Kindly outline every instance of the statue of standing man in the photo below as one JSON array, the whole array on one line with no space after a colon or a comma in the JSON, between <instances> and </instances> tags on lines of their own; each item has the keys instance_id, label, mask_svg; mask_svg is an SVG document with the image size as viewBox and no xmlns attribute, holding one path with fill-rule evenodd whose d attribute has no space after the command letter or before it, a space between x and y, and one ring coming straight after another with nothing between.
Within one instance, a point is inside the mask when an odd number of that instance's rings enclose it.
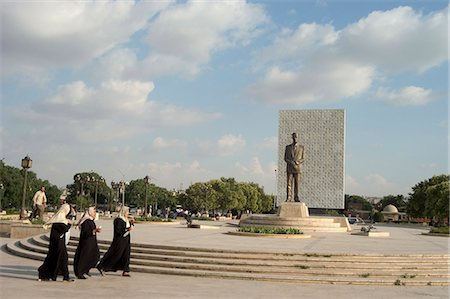
<instances>
[{"instance_id":1,"label":"statue of standing man","mask_svg":"<svg viewBox=\"0 0 450 299\"><path fill-rule=\"evenodd\" d=\"M298 189L300 181L302 170L302 164L304 161L304 146L297 143L297 135L294 131L292 134L292 143L286 146L284 159L287 164L287 197L286 201L291 202L291 201L300 202L298 195ZM294 195L292 200L292 185L294 185Z\"/></svg>"}]
</instances>

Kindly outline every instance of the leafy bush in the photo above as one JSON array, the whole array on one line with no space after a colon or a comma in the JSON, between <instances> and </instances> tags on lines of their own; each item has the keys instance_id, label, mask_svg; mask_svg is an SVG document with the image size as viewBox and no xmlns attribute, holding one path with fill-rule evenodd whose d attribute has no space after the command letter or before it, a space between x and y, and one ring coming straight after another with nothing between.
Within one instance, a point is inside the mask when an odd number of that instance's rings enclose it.
<instances>
[{"instance_id":1,"label":"leafy bush","mask_svg":"<svg viewBox=\"0 0 450 299\"><path fill-rule=\"evenodd\" d=\"M242 232L256 233L263 234L303 234L303 232L296 228L289 228L277 227L273 228L269 227L242 227L237 231Z\"/></svg>"},{"instance_id":2,"label":"leafy bush","mask_svg":"<svg viewBox=\"0 0 450 299\"><path fill-rule=\"evenodd\" d=\"M31 224L38 225L42 225L46 222L39 218L36 219L33 219L31 222Z\"/></svg>"},{"instance_id":3,"label":"leafy bush","mask_svg":"<svg viewBox=\"0 0 450 299\"><path fill-rule=\"evenodd\" d=\"M210 221L214 221L215 219L215 218L203 216L199 217L194 217L191 219L196 220Z\"/></svg>"},{"instance_id":4,"label":"leafy bush","mask_svg":"<svg viewBox=\"0 0 450 299\"><path fill-rule=\"evenodd\" d=\"M334 210L326 210L326 214L330 216L339 216L339 215L338 211Z\"/></svg>"},{"instance_id":5,"label":"leafy bush","mask_svg":"<svg viewBox=\"0 0 450 299\"><path fill-rule=\"evenodd\" d=\"M158 217L153 216L151 217L142 217L136 218L136 221L147 222L172 222L172 219L166 219Z\"/></svg>"},{"instance_id":6,"label":"leafy bush","mask_svg":"<svg viewBox=\"0 0 450 299\"><path fill-rule=\"evenodd\" d=\"M446 234L450 234L449 229L449 227L447 226L445 227L435 227L431 228L430 233Z\"/></svg>"},{"instance_id":7,"label":"leafy bush","mask_svg":"<svg viewBox=\"0 0 450 299\"><path fill-rule=\"evenodd\" d=\"M8 208L7 210L6 208L6 214L8 215L19 214L20 212L20 210L12 208Z\"/></svg>"},{"instance_id":8,"label":"leafy bush","mask_svg":"<svg viewBox=\"0 0 450 299\"><path fill-rule=\"evenodd\" d=\"M374 212L373 218L374 222L383 222L384 220L384 215L380 212L376 212L375 214Z\"/></svg>"}]
</instances>

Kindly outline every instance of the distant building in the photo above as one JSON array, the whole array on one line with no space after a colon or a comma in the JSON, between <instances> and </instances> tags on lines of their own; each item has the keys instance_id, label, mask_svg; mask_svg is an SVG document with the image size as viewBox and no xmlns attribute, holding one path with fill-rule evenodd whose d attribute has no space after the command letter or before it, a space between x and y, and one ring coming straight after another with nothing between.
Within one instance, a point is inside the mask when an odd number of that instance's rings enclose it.
<instances>
[{"instance_id":1,"label":"distant building","mask_svg":"<svg viewBox=\"0 0 450 299\"><path fill-rule=\"evenodd\" d=\"M385 207L381 213L383 214L384 218L385 221L400 222L408 222L409 220L409 218L407 214L403 212L399 212L397 208L394 205L390 204L386 206Z\"/></svg>"}]
</instances>

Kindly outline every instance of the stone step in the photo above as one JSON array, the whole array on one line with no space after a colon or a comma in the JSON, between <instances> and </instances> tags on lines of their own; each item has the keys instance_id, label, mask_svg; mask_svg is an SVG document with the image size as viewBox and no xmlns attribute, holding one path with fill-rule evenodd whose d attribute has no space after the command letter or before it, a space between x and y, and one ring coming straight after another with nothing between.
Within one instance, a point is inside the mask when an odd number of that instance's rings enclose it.
<instances>
[{"instance_id":1,"label":"stone step","mask_svg":"<svg viewBox=\"0 0 450 299\"><path fill-rule=\"evenodd\" d=\"M165 274L199 276L224 278L243 279L305 283L367 284L403 285L448 285L448 268L444 267L440 269L433 264L413 269L399 267L395 264L382 265L377 264L370 267L362 264L359 269L355 263L341 264L330 262L306 261L310 264L294 264L288 260L268 261L264 259L247 262L243 260L238 260L234 263L225 259L183 257L152 254L137 254L133 252L131 258L131 271L161 274ZM46 255L46 238L41 236L9 243L6 247L8 251L16 255L37 260L43 260ZM69 248L69 264L73 263L73 253L76 247L72 245Z\"/></svg>"},{"instance_id":2,"label":"stone step","mask_svg":"<svg viewBox=\"0 0 450 299\"><path fill-rule=\"evenodd\" d=\"M369 258L402 258L406 259L413 258L442 259L450 259L450 254L399 254L391 255L387 254L367 253L356 254L350 253L332 253L328 254L320 253L321 254L313 253L274 252L268 251L244 250L216 249L218 248L191 247L183 246L174 246L155 244L131 243L132 248L140 248L159 249L169 251L183 251L217 253L246 254L251 256L255 255L278 256L293 256L323 257L356 258L364 259ZM98 240L99 245L103 244L107 245L111 244L111 241L103 240ZM75 247L79 239L78 237L70 237ZM48 235L41 235L40 238L48 241Z\"/></svg>"},{"instance_id":3,"label":"stone step","mask_svg":"<svg viewBox=\"0 0 450 299\"><path fill-rule=\"evenodd\" d=\"M255 255L250 258L246 255L241 256L233 255L225 255L199 254L195 253L191 255L187 252L182 253L178 252L155 251L147 252L147 250L137 249L133 247L131 257L135 259L181 263L215 264L220 265L237 265L241 266L245 265L254 266L280 266L299 267L307 265L310 268L347 269L345 268L358 269L373 269L377 270L385 268L400 270L408 270L423 269L432 270L447 269L449 263L447 259L429 261L422 259L418 261L412 260L393 260L387 261L383 259L378 261L372 260L368 262L364 260L357 261L349 259L344 260L328 258L316 258L300 257L296 259L273 256L271 258L266 255L259 256ZM69 256L73 256L77 246L68 246ZM41 252L46 252L46 248L42 247L35 250L32 246L28 245L30 250ZM105 252L109 246L101 245L101 252ZM26 244L31 242L23 242Z\"/></svg>"},{"instance_id":4,"label":"stone step","mask_svg":"<svg viewBox=\"0 0 450 299\"><path fill-rule=\"evenodd\" d=\"M46 254L44 254L27 250L20 247L19 244L20 241L16 241L18 242L13 242L7 243L5 247L6 251L16 256L35 260L39 260L43 261L45 258Z\"/></svg>"},{"instance_id":5,"label":"stone step","mask_svg":"<svg viewBox=\"0 0 450 299\"><path fill-rule=\"evenodd\" d=\"M189 276L221 278L269 281L278 282L306 283L325 284L341 284L364 285L414 285L418 286L423 285L448 286L449 284L447 279L427 277L428 278L404 278L400 279L396 278L385 278L385 279L365 277L344 277L328 276L306 275L284 275L253 273L237 273L214 271L210 271L186 269L171 269L163 267L139 266L131 266L131 271L159 274L172 275L185 275Z\"/></svg>"},{"instance_id":6,"label":"stone step","mask_svg":"<svg viewBox=\"0 0 450 299\"><path fill-rule=\"evenodd\" d=\"M305 264L299 265L265 265L261 264L255 265L249 265L229 264L225 265L208 263L206 264L191 262L179 262L167 260L159 260L139 259L133 258L133 265L154 266L172 268L187 269L210 270L232 272L259 273L298 273L312 275L338 275L354 276L395 277L409 276L420 277L450 277L446 268L438 269L429 268L430 271L423 272L423 269L376 268L346 268L326 267L310 266Z\"/></svg>"},{"instance_id":7,"label":"stone step","mask_svg":"<svg viewBox=\"0 0 450 299\"><path fill-rule=\"evenodd\" d=\"M295 254L236 252L225 253L221 252L216 253L208 251L204 252L200 251L197 247L195 251L191 252L191 248L175 248L163 246L158 250L159 246L152 246L148 249L146 244L138 244L132 243L132 253L138 257L144 257L148 255L158 256L162 259L166 256L176 257L216 259L223 260L234 260L241 264L241 260L248 262L262 260L265 262L272 261L300 262L319 263L323 262L340 264L351 263L353 266L358 265L361 267L372 264L381 264L384 266L394 263L397 265L413 265L434 266L442 265L446 268L450 263L447 255L437 256L426 256L422 255L404 256L365 256L343 255L307 254ZM76 237L69 242L68 251L75 251L77 244ZM101 251L106 251L109 246L110 242L106 241L99 241L99 246ZM34 237L33 242L38 243L42 246L47 247L49 243L40 238Z\"/></svg>"},{"instance_id":8,"label":"stone step","mask_svg":"<svg viewBox=\"0 0 450 299\"><path fill-rule=\"evenodd\" d=\"M130 263L137 268L137 271L141 271L139 267L144 266L169 268L174 269L199 270L208 271L217 271L245 273L268 273L314 275L340 276L375 277L420 278L423 277L448 277L448 272L444 269L438 272L422 274L418 270L396 271L392 268L386 269L370 269L364 268L360 271L356 271L357 269L353 268L346 271L339 270L330 271L334 267L323 267L327 269L314 269L314 267L302 268L306 265L301 265L273 267L268 267L265 265L246 267L242 265L234 265L222 266L214 264L207 264L171 262L158 260L154 261L132 258ZM8 250L19 256L25 257L38 260L44 260L45 254L27 250L20 246L19 242L8 244ZM69 264L73 263L72 258L69 258Z\"/></svg>"}]
</instances>

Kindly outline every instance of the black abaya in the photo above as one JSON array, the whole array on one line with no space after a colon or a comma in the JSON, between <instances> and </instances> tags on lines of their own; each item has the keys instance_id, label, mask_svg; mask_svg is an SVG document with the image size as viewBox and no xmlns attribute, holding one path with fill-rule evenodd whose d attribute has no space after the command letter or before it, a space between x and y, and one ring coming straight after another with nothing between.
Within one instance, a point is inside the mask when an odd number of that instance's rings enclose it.
<instances>
[{"instance_id":1,"label":"black abaya","mask_svg":"<svg viewBox=\"0 0 450 299\"><path fill-rule=\"evenodd\" d=\"M126 226L126 222L120 218L116 218L114 221L114 233L113 240L110 247L101 260L97 267L99 269L103 271L113 271L122 270L125 272L129 272L130 256L130 235Z\"/></svg>"},{"instance_id":2,"label":"black abaya","mask_svg":"<svg viewBox=\"0 0 450 299\"><path fill-rule=\"evenodd\" d=\"M43 264L38 268L39 275L39 279L48 280L52 280L56 281L58 275L62 275L64 280L69 280L68 260L68 256L67 251L65 240L65 234L70 228L70 224L58 223L53 223L51 229L49 246L47 255L45 259Z\"/></svg>"},{"instance_id":3,"label":"black abaya","mask_svg":"<svg viewBox=\"0 0 450 299\"><path fill-rule=\"evenodd\" d=\"M100 257L100 253L97 241L96 234L93 232L96 228L95 221L88 219L81 224L80 230L80 234L78 246L74 258L74 270L75 276L79 278L84 276L84 274L88 274L90 269L95 267Z\"/></svg>"}]
</instances>

